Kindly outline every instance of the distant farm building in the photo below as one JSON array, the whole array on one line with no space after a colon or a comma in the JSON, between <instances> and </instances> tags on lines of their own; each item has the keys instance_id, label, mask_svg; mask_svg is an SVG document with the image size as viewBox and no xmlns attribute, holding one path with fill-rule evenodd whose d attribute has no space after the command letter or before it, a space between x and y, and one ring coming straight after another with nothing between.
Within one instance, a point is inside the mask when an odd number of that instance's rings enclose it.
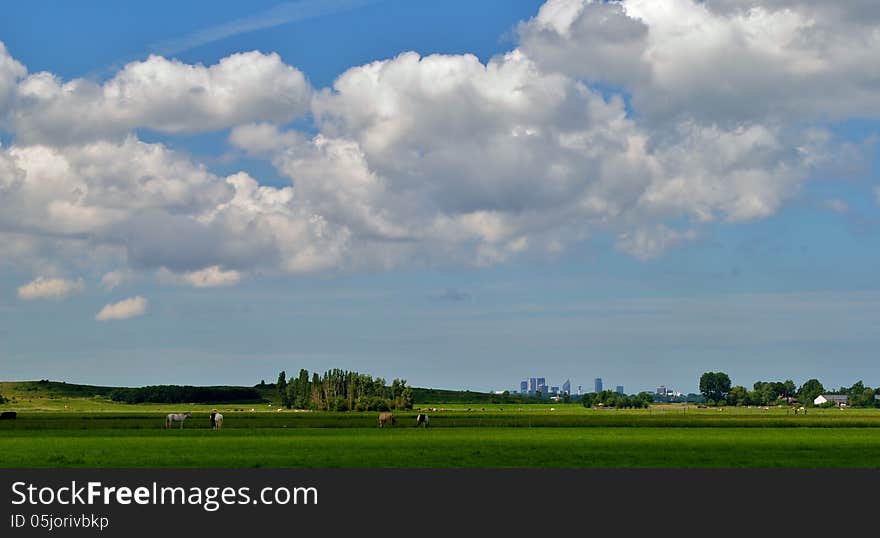
<instances>
[{"instance_id":1,"label":"distant farm building","mask_svg":"<svg viewBox=\"0 0 880 538\"><path fill-rule=\"evenodd\" d=\"M848 401L848 395L830 394L823 394L818 396L814 400L814 405L820 405L824 404L828 402L832 402L840 406L845 406Z\"/></svg>"}]
</instances>

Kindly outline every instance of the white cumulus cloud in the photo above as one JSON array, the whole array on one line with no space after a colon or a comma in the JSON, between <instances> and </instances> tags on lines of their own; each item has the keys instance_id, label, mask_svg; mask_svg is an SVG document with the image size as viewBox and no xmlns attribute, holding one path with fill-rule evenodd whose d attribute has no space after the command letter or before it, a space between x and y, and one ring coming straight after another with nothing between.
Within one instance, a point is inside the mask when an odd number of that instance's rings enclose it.
<instances>
[{"instance_id":1,"label":"white cumulus cloud","mask_svg":"<svg viewBox=\"0 0 880 538\"><path fill-rule=\"evenodd\" d=\"M75 280L60 278L39 277L34 280L18 288L18 297L23 300L48 299L63 299L72 294L81 291L85 289L85 284L81 279Z\"/></svg>"},{"instance_id":2,"label":"white cumulus cloud","mask_svg":"<svg viewBox=\"0 0 880 538\"><path fill-rule=\"evenodd\" d=\"M57 267L58 273L95 262L124 271L158 270L163 283L201 287L233 285L253 273L322 273L408 266L491 265L524 255L553 256L597 234L615 239L616 248L645 260L698 237L710 222L739 225L772 216L817 176L832 177L835 165L856 162L869 145L839 142L828 119L874 118L880 104L880 9L870 2L831 3L812 0L622 0L618 2L550 0L518 28L519 45L484 62L474 54L402 54L347 68L328 88L312 89L304 75L272 53L235 53L208 67L156 56L126 65L107 81L63 80L49 72L30 73L0 47L0 126L11 138L0 150L0 246L35 267ZM220 176L206 163L162 143L138 139L139 128L170 134L229 130L230 157L266 160L289 185L270 184L244 171ZM112 272L101 285L106 289L118 287L122 273ZM295 118L306 118L309 129L289 127Z\"/></svg>"},{"instance_id":3,"label":"white cumulus cloud","mask_svg":"<svg viewBox=\"0 0 880 538\"><path fill-rule=\"evenodd\" d=\"M879 11L875 2L819 2L812 0L629 0L606 2L589 0L548 0L534 18L520 26L521 49L549 68L593 81L625 87L632 93L634 106L655 119L693 118L713 122L734 122L858 116L876 116L880 103L880 69L876 60L880 52Z\"/></svg>"},{"instance_id":4,"label":"white cumulus cloud","mask_svg":"<svg viewBox=\"0 0 880 538\"><path fill-rule=\"evenodd\" d=\"M231 55L210 66L192 65L154 55L143 61L129 63L111 79L100 85L83 78L66 82L49 72L34 73L19 83L16 96L17 104L9 119L19 141L33 143L70 143L122 135L139 126L170 133L191 133L209 131L255 121L289 121L306 111L311 88L301 72L283 62L278 54L253 51Z\"/></svg>"},{"instance_id":5,"label":"white cumulus cloud","mask_svg":"<svg viewBox=\"0 0 880 538\"><path fill-rule=\"evenodd\" d=\"M148 300L140 296L136 296L118 302L105 305L94 318L98 321L123 320L132 318L143 315L147 310Z\"/></svg>"},{"instance_id":6,"label":"white cumulus cloud","mask_svg":"<svg viewBox=\"0 0 880 538\"><path fill-rule=\"evenodd\" d=\"M233 270L224 270L219 266L215 265L204 269L177 274L162 268L159 274L160 281L170 283L198 288L204 288L233 286L239 283L242 277L240 272Z\"/></svg>"}]
</instances>

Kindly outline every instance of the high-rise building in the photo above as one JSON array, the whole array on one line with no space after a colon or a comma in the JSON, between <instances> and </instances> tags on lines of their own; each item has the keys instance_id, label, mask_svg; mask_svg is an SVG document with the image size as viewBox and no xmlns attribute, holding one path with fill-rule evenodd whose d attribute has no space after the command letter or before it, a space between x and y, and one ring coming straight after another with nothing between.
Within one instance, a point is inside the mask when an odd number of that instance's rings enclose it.
<instances>
[{"instance_id":1,"label":"high-rise building","mask_svg":"<svg viewBox=\"0 0 880 538\"><path fill-rule=\"evenodd\" d=\"M535 378L529 378L528 390L528 394L530 395L534 395L537 389L537 379Z\"/></svg>"},{"instance_id":2,"label":"high-rise building","mask_svg":"<svg viewBox=\"0 0 880 538\"><path fill-rule=\"evenodd\" d=\"M550 389L550 394L559 394L559 387L557 386L551 386Z\"/></svg>"},{"instance_id":3,"label":"high-rise building","mask_svg":"<svg viewBox=\"0 0 880 538\"><path fill-rule=\"evenodd\" d=\"M616 385L616 391L618 394L623 395L624 393L624 388L622 385L618 385L617 387Z\"/></svg>"},{"instance_id":4,"label":"high-rise building","mask_svg":"<svg viewBox=\"0 0 880 538\"><path fill-rule=\"evenodd\" d=\"M580 384L577 389L577 395L579 395L579 396L583 394L582 386Z\"/></svg>"},{"instance_id":5,"label":"high-rise building","mask_svg":"<svg viewBox=\"0 0 880 538\"><path fill-rule=\"evenodd\" d=\"M546 395L548 392L545 378L537 378L537 390L541 392L543 394L541 395Z\"/></svg>"},{"instance_id":6,"label":"high-rise building","mask_svg":"<svg viewBox=\"0 0 880 538\"><path fill-rule=\"evenodd\" d=\"M667 394L667 390L665 386L663 385L661 385L657 388L656 393L657 394L663 396L665 396Z\"/></svg>"},{"instance_id":7,"label":"high-rise building","mask_svg":"<svg viewBox=\"0 0 880 538\"><path fill-rule=\"evenodd\" d=\"M526 380L522 380L520 384L520 393L522 394L526 394L528 390L528 383Z\"/></svg>"},{"instance_id":8,"label":"high-rise building","mask_svg":"<svg viewBox=\"0 0 880 538\"><path fill-rule=\"evenodd\" d=\"M571 387L570 380L567 380L563 383L562 388L562 392L566 394L571 394Z\"/></svg>"},{"instance_id":9,"label":"high-rise building","mask_svg":"<svg viewBox=\"0 0 880 538\"><path fill-rule=\"evenodd\" d=\"M603 389L603 385L602 378L595 378L594 385L594 392L598 393L602 391Z\"/></svg>"}]
</instances>

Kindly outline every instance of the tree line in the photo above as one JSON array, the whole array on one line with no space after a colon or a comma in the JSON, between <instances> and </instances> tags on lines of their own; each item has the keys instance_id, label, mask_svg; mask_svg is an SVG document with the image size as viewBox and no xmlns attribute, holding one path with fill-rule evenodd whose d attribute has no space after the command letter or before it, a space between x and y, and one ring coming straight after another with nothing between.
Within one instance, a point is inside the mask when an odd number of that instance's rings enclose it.
<instances>
[{"instance_id":1,"label":"tree line","mask_svg":"<svg viewBox=\"0 0 880 538\"><path fill-rule=\"evenodd\" d=\"M405 380L395 378L390 385L386 385L386 380L357 372L338 369L329 370L321 376L316 372L311 375L307 369L301 369L298 376L288 381L284 370L280 372L276 384L276 390L282 405L288 409L292 408L331 411L388 411L394 409L411 409L413 405L413 389L407 385Z\"/></svg>"},{"instance_id":2,"label":"tree line","mask_svg":"<svg viewBox=\"0 0 880 538\"><path fill-rule=\"evenodd\" d=\"M809 379L799 387L790 379L783 381L758 381L753 384L752 391L741 385L732 386L728 375L723 372L705 372L700 378L700 390L709 405L760 406L775 405L781 402L788 403L797 403L807 406L813 406L816 398L822 394L838 394L847 396L847 407L880 407L880 400L874 397L880 393L880 388L872 389L860 381L849 387L841 387L835 390L827 390L818 379Z\"/></svg>"},{"instance_id":3,"label":"tree line","mask_svg":"<svg viewBox=\"0 0 880 538\"><path fill-rule=\"evenodd\" d=\"M614 391L608 390L604 390L597 393L590 393L582 395L581 399L584 406L588 408L597 407L632 408L638 409L647 408L654 400L654 394L647 392L641 392L635 395L620 394Z\"/></svg>"},{"instance_id":4,"label":"tree line","mask_svg":"<svg viewBox=\"0 0 880 538\"><path fill-rule=\"evenodd\" d=\"M256 388L238 387L205 387L170 385L159 385L136 388L117 388L110 392L110 399L114 401L134 404L139 403L247 403L263 401L261 394Z\"/></svg>"}]
</instances>

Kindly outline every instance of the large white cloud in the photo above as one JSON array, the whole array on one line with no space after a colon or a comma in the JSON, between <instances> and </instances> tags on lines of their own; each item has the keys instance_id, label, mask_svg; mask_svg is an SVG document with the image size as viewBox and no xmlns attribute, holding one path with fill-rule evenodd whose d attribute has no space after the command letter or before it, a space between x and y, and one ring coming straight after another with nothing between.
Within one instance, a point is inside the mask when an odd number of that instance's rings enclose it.
<instances>
[{"instance_id":1,"label":"large white cloud","mask_svg":"<svg viewBox=\"0 0 880 538\"><path fill-rule=\"evenodd\" d=\"M794 195L815 164L824 160L828 136L819 130L793 134L775 124L724 127L682 122L658 135L629 117L621 98L606 98L571 78L547 72L518 50L483 63L471 55L421 57L413 53L351 69L316 98L313 109L322 133L310 139L264 126L247 126L234 130L230 141L251 153L269 153L278 169L293 180L298 195L316 212L353 233L353 248L372 242L374 247L356 257L385 265L433 258L481 264L493 263L527 250L554 250L597 231L624 234L670 219L747 221L772 215L786 199ZM688 237L689 231L666 229L671 237ZM654 245L674 245L681 241L653 241Z\"/></svg>"},{"instance_id":2,"label":"large white cloud","mask_svg":"<svg viewBox=\"0 0 880 538\"><path fill-rule=\"evenodd\" d=\"M308 273L403 265L494 264L525 253L553 254L596 233L612 236L618 249L645 260L699 237L706 221L747 222L773 215L825 163L840 161L837 142L821 122L828 118L872 117L878 109L880 14L872 5L833 6L813 1L696 2L688 0L602 2L551 0L519 28L522 45L484 63L472 54L421 56L414 52L348 69L328 88L313 92L302 74L275 55L254 52L231 56L212 66L189 65L155 56L128 65L104 84L77 79L66 83L49 73L31 74L0 48L0 100L6 94L5 128L13 143L0 149L0 245L34 258L33 268L80 253L102 250L101 271L117 268L103 285L110 290L129 269L159 271L162 282L204 287L235 284L252 272ZM243 171L224 177L166 145L140 141L134 131L144 128L169 133L189 133L231 128L229 141L239 154L270 161L290 186L268 186ZM314 119L314 132L300 132L284 126L305 113Z\"/></svg>"},{"instance_id":3,"label":"large white cloud","mask_svg":"<svg viewBox=\"0 0 880 538\"><path fill-rule=\"evenodd\" d=\"M7 50L4 43L0 42L0 123L7 112L6 108L16 89L16 86L20 79L26 76L27 72L26 68L12 57Z\"/></svg>"},{"instance_id":4,"label":"large white cloud","mask_svg":"<svg viewBox=\"0 0 880 538\"><path fill-rule=\"evenodd\" d=\"M0 221L5 228L59 235L106 234L138 212L161 211L182 214L197 214L231 197L232 190L203 167L159 144L148 144L129 137L121 142L96 142L83 145L56 147L45 145L14 145L0 152Z\"/></svg>"},{"instance_id":5,"label":"large white cloud","mask_svg":"<svg viewBox=\"0 0 880 538\"><path fill-rule=\"evenodd\" d=\"M146 128L169 133L190 133L214 130L252 121L289 121L306 111L311 89L303 74L298 70L284 63L276 53L264 54L255 51L228 56L213 66L191 65L157 56L126 65L116 76L101 85L83 78L65 82L49 72L33 73L18 84L15 107L9 121L20 143L70 143L122 135L135 128ZM3 68L2 50L0 50L0 82Z\"/></svg>"},{"instance_id":6,"label":"large white cloud","mask_svg":"<svg viewBox=\"0 0 880 538\"><path fill-rule=\"evenodd\" d=\"M96 142L84 145L48 146L13 146L0 152L0 168L9 171L0 177L0 229L30 237L33 244L51 239L84 242L90 250L103 246L118 250L119 257L133 267L144 269L166 267L174 273L188 273L216 265L231 267L221 274L228 275L237 268L285 269L296 272L332 267L340 263L340 240L345 241L346 231L331 228L325 220L294 201L294 189L262 186L244 173L225 178L209 173L204 167L159 144L148 144L130 137L120 142ZM194 276L193 284L211 281Z\"/></svg>"},{"instance_id":7,"label":"large white cloud","mask_svg":"<svg viewBox=\"0 0 880 538\"><path fill-rule=\"evenodd\" d=\"M717 122L764 121L771 119L799 120L815 118L876 117L880 106L880 40L878 8L873 2L829 2L786 0L625 0L610 3L588 0L549 0L534 18L520 26L521 49L547 67L595 82L621 87L632 93L634 106L650 118L663 120L688 118Z\"/></svg>"}]
</instances>

